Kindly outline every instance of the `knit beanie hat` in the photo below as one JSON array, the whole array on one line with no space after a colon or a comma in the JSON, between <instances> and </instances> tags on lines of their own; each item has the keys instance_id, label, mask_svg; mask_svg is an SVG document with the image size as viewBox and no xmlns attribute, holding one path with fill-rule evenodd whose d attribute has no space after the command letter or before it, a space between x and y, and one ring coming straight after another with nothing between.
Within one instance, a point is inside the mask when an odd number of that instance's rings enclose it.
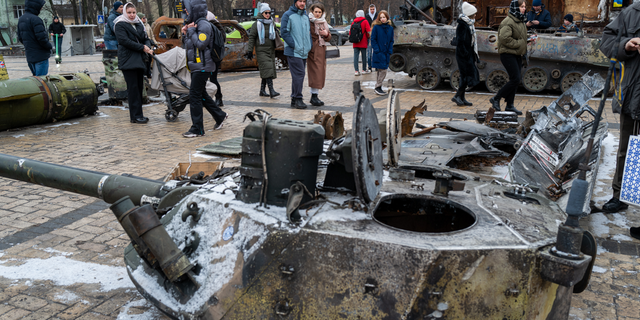
<instances>
[{"instance_id":1,"label":"knit beanie hat","mask_svg":"<svg viewBox=\"0 0 640 320\"><path fill-rule=\"evenodd\" d=\"M465 16L469 17L474 14L478 12L477 11L476 7L465 1L465 2L462 3L462 12Z\"/></svg>"},{"instance_id":2,"label":"knit beanie hat","mask_svg":"<svg viewBox=\"0 0 640 320\"><path fill-rule=\"evenodd\" d=\"M116 3L115 1L113 5L114 9L115 10L116 10L121 6L124 4L120 1L116 1Z\"/></svg>"},{"instance_id":3,"label":"knit beanie hat","mask_svg":"<svg viewBox=\"0 0 640 320\"><path fill-rule=\"evenodd\" d=\"M364 17L364 11L362 10L358 10L356 13L356 18L360 17Z\"/></svg>"},{"instance_id":4,"label":"knit beanie hat","mask_svg":"<svg viewBox=\"0 0 640 320\"><path fill-rule=\"evenodd\" d=\"M542 1L540 0L533 0L532 5L533 6L540 6L542 5Z\"/></svg>"},{"instance_id":5,"label":"knit beanie hat","mask_svg":"<svg viewBox=\"0 0 640 320\"><path fill-rule=\"evenodd\" d=\"M573 15L569 14L568 14L564 16L564 19L572 23L573 23L573 19L574 19Z\"/></svg>"},{"instance_id":6,"label":"knit beanie hat","mask_svg":"<svg viewBox=\"0 0 640 320\"><path fill-rule=\"evenodd\" d=\"M267 3L261 3L259 12L262 13L266 11L271 11L271 9Z\"/></svg>"},{"instance_id":7,"label":"knit beanie hat","mask_svg":"<svg viewBox=\"0 0 640 320\"><path fill-rule=\"evenodd\" d=\"M145 14L141 13L137 13L137 15L140 19L145 18Z\"/></svg>"}]
</instances>

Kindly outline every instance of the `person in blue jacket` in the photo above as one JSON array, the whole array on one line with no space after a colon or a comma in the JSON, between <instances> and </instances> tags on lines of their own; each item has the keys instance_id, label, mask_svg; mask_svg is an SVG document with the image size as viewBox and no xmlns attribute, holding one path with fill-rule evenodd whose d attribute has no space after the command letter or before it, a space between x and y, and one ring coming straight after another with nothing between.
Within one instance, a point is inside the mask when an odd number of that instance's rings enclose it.
<instances>
[{"instance_id":1,"label":"person in blue jacket","mask_svg":"<svg viewBox=\"0 0 640 320\"><path fill-rule=\"evenodd\" d=\"M378 13L377 19L373 23L373 27L371 35L371 45L373 53L371 62L372 66L377 69L377 78L376 85L374 92L379 95L385 95L388 93L382 90L382 83L386 76L388 67L390 60L390 56L393 52L394 34L393 27L388 12L383 10Z\"/></svg>"},{"instance_id":2,"label":"person in blue jacket","mask_svg":"<svg viewBox=\"0 0 640 320\"><path fill-rule=\"evenodd\" d=\"M572 14L566 14L564 18L563 24L558 30L558 32L568 33L571 32L579 32L579 29L574 22L574 18Z\"/></svg>"},{"instance_id":3,"label":"person in blue jacket","mask_svg":"<svg viewBox=\"0 0 640 320\"><path fill-rule=\"evenodd\" d=\"M42 8L45 4L45 0L25 0L25 11L18 21L17 31L18 39L24 46L27 61L29 68L34 76L43 76L48 74L49 58L51 54L52 46L49 40L48 34L43 22L38 16Z\"/></svg>"},{"instance_id":4,"label":"person in blue jacket","mask_svg":"<svg viewBox=\"0 0 640 320\"><path fill-rule=\"evenodd\" d=\"M546 10L544 4L542 4L542 0L533 0L532 5L532 9L527 15L527 21L526 25L528 29L535 29L542 30L551 27L552 23L550 14L548 10Z\"/></svg>"},{"instance_id":5,"label":"person in blue jacket","mask_svg":"<svg viewBox=\"0 0 640 320\"><path fill-rule=\"evenodd\" d=\"M294 0L294 4L283 14L281 21L281 35L285 43L284 53L287 58L292 81L291 107L298 109L305 109L307 106L303 101L302 89L305 76L306 60L309 52L312 46L312 42L310 30L310 22L305 9L306 5L306 0Z\"/></svg>"},{"instance_id":6,"label":"person in blue jacket","mask_svg":"<svg viewBox=\"0 0 640 320\"><path fill-rule=\"evenodd\" d=\"M113 3L113 9L112 9L105 25L104 40L106 50L118 50L118 42L115 34L114 23L116 19L122 14L123 10L123 4L120 0Z\"/></svg>"}]
</instances>

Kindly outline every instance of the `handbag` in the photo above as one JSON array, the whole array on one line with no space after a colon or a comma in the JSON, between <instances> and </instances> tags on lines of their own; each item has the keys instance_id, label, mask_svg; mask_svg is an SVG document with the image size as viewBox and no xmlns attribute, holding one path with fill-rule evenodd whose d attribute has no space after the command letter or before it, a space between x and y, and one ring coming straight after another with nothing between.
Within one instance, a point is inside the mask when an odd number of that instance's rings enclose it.
<instances>
[{"instance_id":1,"label":"handbag","mask_svg":"<svg viewBox=\"0 0 640 320\"><path fill-rule=\"evenodd\" d=\"M335 58L339 58L340 56L340 52L338 47L336 46L335 45L335 49L330 49L326 50L325 54L325 58L328 59Z\"/></svg>"},{"instance_id":2,"label":"handbag","mask_svg":"<svg viewBox=\"0 0 640 320\"><path fill-rule=\"evenodd\" d=\"M274 42L275 40L275 49L284 49L284 44L283 40L282 40L279 32L277 28L276 31L276 36Z\"/></svg>"}]
</instances>

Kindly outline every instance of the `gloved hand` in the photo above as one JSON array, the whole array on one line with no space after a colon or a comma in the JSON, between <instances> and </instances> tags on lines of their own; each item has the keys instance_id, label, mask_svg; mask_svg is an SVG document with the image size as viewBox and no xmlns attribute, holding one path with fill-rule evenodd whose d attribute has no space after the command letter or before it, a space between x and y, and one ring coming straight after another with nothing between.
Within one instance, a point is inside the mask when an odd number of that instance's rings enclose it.
<instances>
[{"instance_id":1,"label":"gloved hand","mask_svg":"<svg viewBox=\"0 0 640 320\"><path fill-rule=\"evenodd\" d=\"M248 52L243 56L248 60L253 60L254 55L253 52Z\"/></svg>"}]
</instances>

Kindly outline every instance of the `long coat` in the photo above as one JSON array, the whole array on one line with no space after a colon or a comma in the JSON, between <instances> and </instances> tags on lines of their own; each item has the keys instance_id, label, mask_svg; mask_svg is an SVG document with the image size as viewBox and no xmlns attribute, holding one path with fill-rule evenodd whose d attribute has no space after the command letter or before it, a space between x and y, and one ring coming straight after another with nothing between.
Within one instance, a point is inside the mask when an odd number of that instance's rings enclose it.
<instances>
[{"instance_id":1,"label":"long coat","mask_svg":"<svg viewBox=\"0 0 640 320\"><path fill-rule=\"evenodd\" d=\"M527 39L527 29L525 23L510 13L507 16L500 24L498 32L498 54L512 54L520 56L526 55L527 47L526 43Z\"/></svg>"},{"instance_id":2,"label":"long coat","mask_svg":"<svg viewBox=\"0 0 640 320\"><path fill-rule=\"evenodd\" d=\"M307 70L309 86L311 88L320 89L324 88L326 76L326 45L329 44L331 37L330 33L322 39L325 41L325 46L320 46L319 40L319 36L316 32L316 23L311 22L310 30L312 41L312 47L307 58ZM328 23L324 22L324 30L329 31Z\"/></svg>"},{"instance_id":3,"label":"long coat","mask_svg":"<svg viewBox=\"0 0 640 320\"><path fill-rule=\"evenodd\" d=\"M472 35L470 26L463 20L459 18L456 32L457 44L455 54L456 52L456 59L460 74L461 81L465 77L468 88L479 84L479 73L475 64L478 58L474 50L474 46L472 44Z\"/></svg>"},{"instance_id":4,"label":"long coat","mask_svg":"<svg viewBox=\"0 0 640 320\"><path fill-rule=\"evenodd\" d=\"M22 43L25 49L27 62L30 63L35 63L46 60L50 57L52 46L49 40L49 36L46 30L43 22L38 16L46 1L43 0L25 0L25 11L18 21L18 41Z\"/></svg>"},{"instance_id":5,"label":"long coat","mask_svg":"<svg viewBox=\"0 0 640 320\"><path fill-rule=\"evenodd\" d=\"M261 79L277 78L277 75L275 61L275 54L276 40L273 40L269 39L269 25L264 25L265 40L264 44L260 44L257 27L258 21L251 26L249 32L248 51L253 52L255 46L256 55ZM276 30L276 39L279 36Z\"/></svg>"},{"instance_id":6,"label":"long coat","mask_svg":"<svg viewBox=\"0 0 640 320\"><path fill-rule=\"evenodd\" d=\"M150 42L146 35L144 27L142 24L138 23L134 25L123 21L115 24L115 32L118 43L118 68L121 70L125 70L146 69L146 64L144 61L144 45L150 46Z\"/></svg>"},{"instance_id":7,"label":"long coat","mask_svg":"<svg viewBox=\"0 0 640 320\"><path fill-rule=\"evenodd\" d=\"M621 106L616 98L613 99L613 112L620 113L631 116L633 120L640 120L640 54L636 51L626 53L625 46L630 39L640 36L640 2L636 2L623 11L615 20L605 27L600 48L608 57L613 57L624 63L625 73L621 86L623 93L623 101ZM616 36L618 32L622 32L620 42L616 43ZM623 23L626 30L621 30Z\"/></svg>"},{"instance_id":8,"label":"long coat","mask_svg":"<svg viewBox=\"0 0 640 320\"><path fill-rule=\"evenodd\" d=\"M379 69L387 69L390 61L390 56L393 52L394 34L393 28L389 20L384 24L374 24L371 36L371 46L373 50L372 59L372 67Z\"/></svg>"}]
</instances>

